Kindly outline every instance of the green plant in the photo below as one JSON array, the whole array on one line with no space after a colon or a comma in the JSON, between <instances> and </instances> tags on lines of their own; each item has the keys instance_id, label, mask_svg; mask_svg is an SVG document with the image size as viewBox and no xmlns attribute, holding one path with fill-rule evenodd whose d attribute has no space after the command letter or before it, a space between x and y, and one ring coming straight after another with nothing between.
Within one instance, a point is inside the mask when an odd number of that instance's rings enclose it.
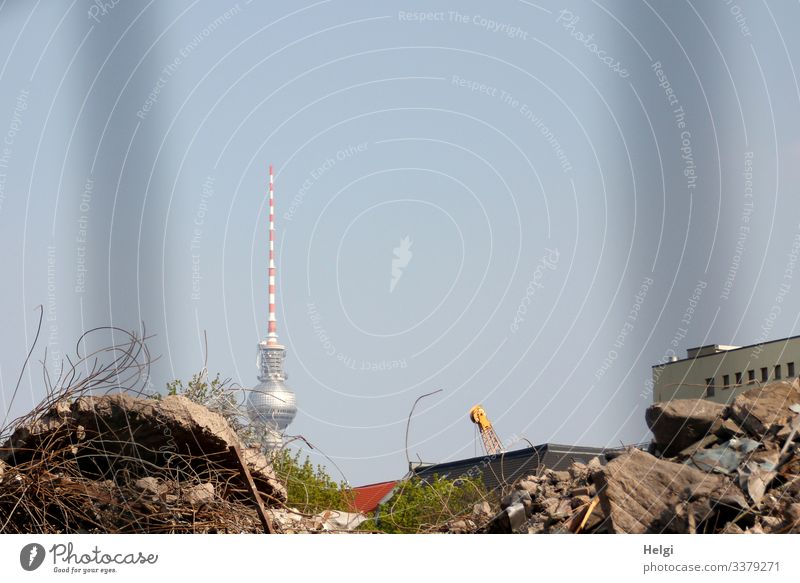
<instances>
[{"instance_id":1,"label":"green plant","mask_svg":"<svg viewBox=\"0 0 800 583\"><path fill-rule=\"evenodd\" d=\"M193 375L186 385L179 378L167 383L167 395L181 395L222 415L234 430L245 443L252 442L255 438L254 432L248 421L243 414L236 398L236 394L229 385L230 379L223 380L218 372L209 382L207 371L204 370Z\"/></svg>"},{"instance_id":2,"label":"green plant","mask_svg":"<svg viewBox=\"0 0 800 583\"><path fill-rule=\"evenodd\" d=\"M268 453L277 477L287 486L288 506L296 508L302 512L312 514L331 509L348 511L352 505L353 495L349 487L343 483L337 483L328 473L324 466L312 464L308 456L301 462L299 451L293 454L288 449L282 449L277 452ZM259 447L264 451L262 440L257 431L243 414L236 400L235 395L228 385L229 380L223 380L219 374L209 381L205 370L196 374L185 384L179 378L167 383L167 395L181 395L222 415L236 432L245 445Z\"/></svg>"},{"instance_id":3,"label":"green plant","mask_svg":"<svg viewBox=\"0 0 800 583\"><path fill-rule=\"evenodd\" d=\"M301 455L299 451L293 454L285 448L273 454L272 464L277 476L287 486L288 506L296 508L302 512L311 514L330 509L334 509L347 511L352 507L353 495L349 487L344 483L337 483L327 472L326 468L321 465L314 465L307 456L304 461L300 461Z\"/></svg>"},{"instance_id":4,"label":"green plant","mask_svg":"<svg viewBox=\"0 0 800 583\"><path fill-rule=\"evenodd\" d=\"M472 513L474 505L487 499L489 495L481 477L468 477L451 480L435 476L431 481L424 481L417 477L413 477L398 484L395 495L387 502L378 508L374 517L361 525L361 530L374 530L390 533L409 533L430 532L451 519Z\"/></svg>"}]
</instances>

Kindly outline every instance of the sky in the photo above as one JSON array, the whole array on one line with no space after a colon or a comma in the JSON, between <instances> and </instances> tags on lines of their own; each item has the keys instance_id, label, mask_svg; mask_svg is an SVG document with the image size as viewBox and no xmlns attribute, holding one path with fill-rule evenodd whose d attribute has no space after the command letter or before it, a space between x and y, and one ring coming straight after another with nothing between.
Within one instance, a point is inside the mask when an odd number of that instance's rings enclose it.
<instances>
[{"instance_id":1,"label":"sky","mask_svg":"<svg viewBox=\"0 0 800 583\"><path fill-rule=\"evenodd\" d=\"M0 407L9 419L24 413L45 396L42 368L57 372L84 331L107 325L152 335L147 345L155 356L148 390L163 391L170 379L187 379L204 366L246 388L256 384L256 344L266 333L267 202L268 166L275 165L279 337L287 349L288 385L297 393L298 415L288 431L309 441L302 451L352 485L401 478L409 461L445 462L482 453L468 409L482 403L506 449L547 442L606 447L649 440L643 413L652 399L651 366L687 348L710 343L742 345L798 334L800 283L791 278L799 234L800 89L795 69L800 43L790 26L800 18L800 6L787 3L616 1L545 3L522 1L365 2L91 1L54 2L5 0L0 3L0 238L3 281L0 290ZM39 304L45 309L42 330L25 371L22 366L36 334ZM406 436L409 414L417 397L442 389L418 402Z\"/></svg>"}]
</instances>

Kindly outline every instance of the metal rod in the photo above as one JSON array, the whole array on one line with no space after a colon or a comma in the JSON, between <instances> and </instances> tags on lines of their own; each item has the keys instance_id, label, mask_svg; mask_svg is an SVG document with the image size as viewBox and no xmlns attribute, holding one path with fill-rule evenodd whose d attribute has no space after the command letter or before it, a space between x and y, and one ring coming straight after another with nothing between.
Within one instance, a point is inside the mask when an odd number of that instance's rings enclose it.
<instances>
[{"instance_id":1,"label":"metal rod","mask_svg":"<svg viewBox=\"0 0 800 583\"><path fill-rule=\"evenodd\" d=\"M242 457L238 445L234 444L229 447L229 451L233 453L239 465L240 471L243 477L252 497L256 504L256 509L263 526L266 534L276 534L269 516L266 511L259 493L245 462Z\"/></svg>"}]
</instances>

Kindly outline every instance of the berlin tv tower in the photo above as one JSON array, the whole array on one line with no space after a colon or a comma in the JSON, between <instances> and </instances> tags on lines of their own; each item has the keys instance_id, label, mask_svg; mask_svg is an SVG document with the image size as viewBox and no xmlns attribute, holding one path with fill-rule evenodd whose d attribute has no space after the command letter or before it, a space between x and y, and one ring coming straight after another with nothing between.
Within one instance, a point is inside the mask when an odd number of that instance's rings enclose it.
<instances>
[{"instance_id":1,"label":"berlin tv tower","mask_svg":"<svg viewBox=\"0 0 800 583\"><path fill-rule=\"evenodd\" d=\"M284 432L297 413L295 393L284 383L288 376L282 369L287 350L278 341L275 303L276 293L276 268L274 252L275 230L274 191L273 168L270 164L269 171L269 257L268 280L269 307L267 337L258 343L258 356L257 363L259 384L250 392L247 402L247 412L252 422L263 436L266 449L273 451L282 447Z\"/></svg>"}]
</instances>

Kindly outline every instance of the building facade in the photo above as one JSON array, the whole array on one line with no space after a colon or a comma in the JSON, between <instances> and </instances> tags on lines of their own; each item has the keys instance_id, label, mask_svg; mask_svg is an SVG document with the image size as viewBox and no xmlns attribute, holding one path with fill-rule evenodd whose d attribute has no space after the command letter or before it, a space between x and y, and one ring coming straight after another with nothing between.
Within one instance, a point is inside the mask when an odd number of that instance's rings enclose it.
<instances>
[{"instance_id":1,"label":"building facade","mask_svg":"<svg viewBox=\"0 0 800 583\"><path fill-rule=\"evenodd\" d=\"M800 363L800 335L759 344L747 346L707 345L687 350L687 358L652 366L653 401L668 401L674 399L693 399L702 398L721 403L728 403L737 395L760 384L797 376Z\"/></svg>"}]
</instances>

